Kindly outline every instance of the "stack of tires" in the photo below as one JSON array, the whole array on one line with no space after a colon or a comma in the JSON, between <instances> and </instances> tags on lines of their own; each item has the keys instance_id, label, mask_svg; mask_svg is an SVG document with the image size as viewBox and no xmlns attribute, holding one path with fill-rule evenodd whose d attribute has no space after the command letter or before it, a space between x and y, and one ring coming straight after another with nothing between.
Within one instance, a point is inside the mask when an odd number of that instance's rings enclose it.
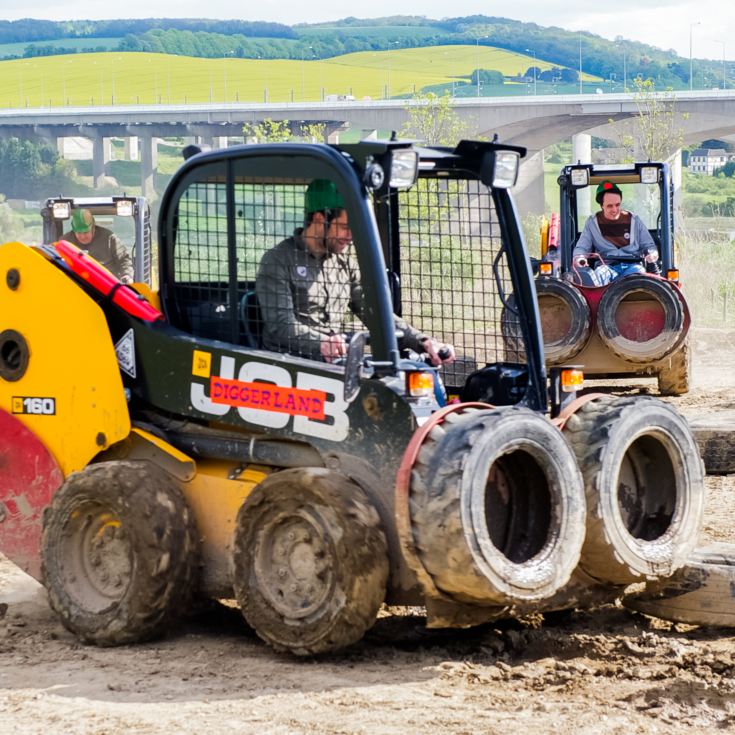
<instances>
[{"instance_id":1,"label":"stack of tires","mask_svg":"<svg viewBox=\"0 0 735 735\"><path fill-rule=\"evenodd\" d=\"M458 603L483 606L503 606L528 611L562 608L585 601L585 591L595 593L597 599L614 599L631 582L668 577L684 564L695 544L703 507L703 469L692 434L683 418L671 406L651 397L622 398L600 397L585 404L565 422L562 432L544 417L521 407L458 409L427 433L412 472L410 512L415 553L435 592Z\"/></svg>"}]
</instances>

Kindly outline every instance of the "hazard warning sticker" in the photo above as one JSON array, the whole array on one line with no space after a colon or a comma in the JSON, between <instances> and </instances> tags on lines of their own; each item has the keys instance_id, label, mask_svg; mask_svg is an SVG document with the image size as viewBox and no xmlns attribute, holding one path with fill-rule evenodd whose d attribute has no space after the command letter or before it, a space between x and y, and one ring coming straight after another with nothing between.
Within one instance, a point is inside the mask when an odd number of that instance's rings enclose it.
<instances>
[{"instance_id":1,"label":"hazard warning sticker","mask_svg":"<svg viewBox=\"0 0 735 735\"><path fill-rule=\"evenodd\" d=\"M115 352L120 369L133 378L136 378L136 363L135 356L134 333L131 327L115 345Z\"/></svg>"}]
</instances>

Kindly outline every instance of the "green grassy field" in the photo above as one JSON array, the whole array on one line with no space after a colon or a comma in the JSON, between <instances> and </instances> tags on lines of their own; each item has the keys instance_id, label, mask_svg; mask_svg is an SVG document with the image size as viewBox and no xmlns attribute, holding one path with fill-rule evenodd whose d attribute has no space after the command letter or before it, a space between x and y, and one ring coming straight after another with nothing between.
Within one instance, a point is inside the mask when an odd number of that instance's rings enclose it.
<instances>
[{"instance_id":1,"label":"green grassy field","mask_svg":"<svg viewBox=\"0 0 735 735\"><path fill-rule=\"evenodd\" d=\"M323 60L206 59L157 54L108 52L0 61L0 108L106 105L171 104L248 101L295 102L319 100L329 94L350 94L359 99L365 97L377 99L410 95L432 85L449 85L470 75L475 68L495 69L509 75L523 72L534 63L531 57L486 46L442 46L378 52L361 52ZM536 64L542 71L553 65L537 59ZM492 88L496 94L519 84ZM596 78L584 76L593 83Z\"/></svg>"}]
</instances>

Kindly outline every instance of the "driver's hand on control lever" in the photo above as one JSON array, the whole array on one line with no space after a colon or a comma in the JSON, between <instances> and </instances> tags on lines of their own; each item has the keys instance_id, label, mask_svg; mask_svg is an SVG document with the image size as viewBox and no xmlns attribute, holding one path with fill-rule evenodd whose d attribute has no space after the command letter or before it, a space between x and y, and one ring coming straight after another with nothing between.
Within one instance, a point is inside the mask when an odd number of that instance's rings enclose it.
<instances>
[{"instance_id":1,"label":"driver's hand on control lever","mask_svg":"<svg viewBox=\"0 0 735 735\"><path fill-rule=\"evenodd\" d=\"M344 335L338 334L333 334L323 337L320 346L320 351L322 356L326 362L331 363L340 358L345 356L347 352L347 344Z\"/></svg>"},{"instance_id":2,"label":"driver's hand on control lever","mask_svg":"<svg viewBox=\"0 0 735 735\"><path fill-rule=\"evenodd\" d=\"M643 256L646 263L655 263L658 261L659 257L658 251L654 249Z\"/></svg>"},{"instance_id":3,"label":"driver's hand on control lever","mask_svg":"<svg viewBox=\"0 0 735 735\"><path fill-rule=\"evenodd\" d=\"M440 344L435 340L431 338L423 339L421 343L425 351L430 357L432 365L437 366L454 362L456 358L453 345L444 344Z\"/></svg>"}]
</instances>

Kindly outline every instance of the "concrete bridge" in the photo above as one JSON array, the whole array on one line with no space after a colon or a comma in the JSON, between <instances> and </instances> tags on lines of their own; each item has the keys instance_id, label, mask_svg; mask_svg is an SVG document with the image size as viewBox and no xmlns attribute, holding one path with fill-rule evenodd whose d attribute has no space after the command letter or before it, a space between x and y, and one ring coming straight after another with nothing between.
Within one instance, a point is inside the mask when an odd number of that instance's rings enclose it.
<instances>
[{"instance_id":1,"label":"concrete bridge","mask_svg":"<svg viewBox=\"0 0 735 735\"><path fill-rule=\"evenodd\" d=\"M242 124L266 119L289 120L295 125L318 122L326 124L326 133L331 136L350 128L368 133L375 130L399 130L408 119L407 108L418 103L411 100L361 100L311 103L222 103L218 104L40 108L0 110L0 135L27 138L43 137L56 143L65 137L87 137L93 142L93 173L95 184L101 182L109 156L109 138L125 138L128 151L134 158L140 150L142 190L148 194L152 192L156 165L156 139L170 137L197 136L216 148L225 137L242 135ZM630 94L460 98L453 101L453 110L472 128L487 137L497 133L501 141L526 146L529 150L525 176L519 184L520 191L537 178L543 147L582 133L592 133L601 137L611 137L610 120L619 123L638 114L636 97ZM685 143L695 143L708 138L722 137L735 133L735 90L713 90L671 93L678 112L682 114L682 130Z\"/></svg>"}]
</instances>

